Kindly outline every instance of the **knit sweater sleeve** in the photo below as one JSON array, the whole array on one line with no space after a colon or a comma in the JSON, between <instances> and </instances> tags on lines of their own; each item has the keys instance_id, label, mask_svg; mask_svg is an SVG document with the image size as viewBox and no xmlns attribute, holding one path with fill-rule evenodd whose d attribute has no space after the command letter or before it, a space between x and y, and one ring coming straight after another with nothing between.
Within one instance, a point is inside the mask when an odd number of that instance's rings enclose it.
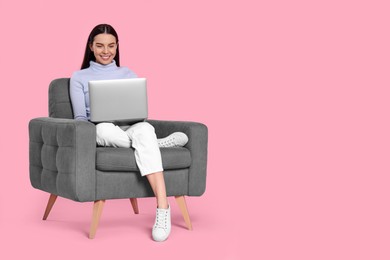
<instances>
[{"instance_id":1,"label":"knit sweater sleeve","mask_svg":"<svg viewBox=\"0 0 390 260\"><path fill-rule=\"evenodd\" d=\"M86 109L86 105L85 96L84 92L83 85L80 80L79 81L75 75L73 75L70 80L70 96L73 110L74 118L74 119L88 121L88 119Z\"/></svg>"},{"instance_id":2,"label":"knit sweater sleeve","mask_svg":"<svg viewBox=\"0 0 390 260\"><path fill-rule=\"evenodd\" d=\"M138 77L136 73L133 71L129 69L128 70L128 76L126 77L131 78L137 78Z\"/></svg>"}]
</instances>

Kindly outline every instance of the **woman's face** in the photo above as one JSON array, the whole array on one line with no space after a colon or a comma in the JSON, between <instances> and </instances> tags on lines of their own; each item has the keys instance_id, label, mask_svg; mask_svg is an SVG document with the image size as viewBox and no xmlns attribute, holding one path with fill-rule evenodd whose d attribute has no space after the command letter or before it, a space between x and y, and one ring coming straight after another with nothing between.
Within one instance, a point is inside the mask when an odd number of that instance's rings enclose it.
<instances>
[{"instance_id":1,"label":"woman's face","mask_svg":"<svg viewBox=\"0 0 390 260\"><path fill-rule=\"evenodd\" d=\"M103 33L95 36L92 44L90 44L90 48L91 50L94 54L97 63L104 65L110 64L114 58L116 54L117 48L117 44L116 37L111 34L107 34Z\"/></svg>"}]
</instances>

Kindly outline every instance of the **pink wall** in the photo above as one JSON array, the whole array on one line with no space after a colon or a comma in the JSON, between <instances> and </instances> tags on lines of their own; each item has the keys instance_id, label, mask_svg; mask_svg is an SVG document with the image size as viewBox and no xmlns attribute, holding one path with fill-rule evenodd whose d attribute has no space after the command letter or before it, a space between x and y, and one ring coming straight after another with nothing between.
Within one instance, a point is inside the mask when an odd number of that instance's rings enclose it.
<instances>
[{"instance_id":1,"label":"pink wall","mask_svg":"<svg viewBox=\"0 0 390 260\"><path fill-rule=\"evenodd\" d=\"M83 259L124 259L133 257L170 259L389 259L390 212L389 207L389 164L390 148L389 99L390 21L388 1L333 1L248 1L99 1L1 1L1 100L2 180L0 184L0 225L1 243L0 258L10 254L15 260L38 255L40 259ZM203 197L187 199L194 226L193 232L185 230L175 202L171 199L174 223L171 237L164 243L154 243L149 235L154 219L154 200L146 199L140 201L141 215L133 216L128 200L107 201L96 238L92 242L87 237L92 209L92 204L59 199L47 221L40 221L49 195L30 187L28 171L28 120L47 115L47 86L53 78L68 77L80 67L85 41L90 31L97 23L111 23L120 34L121 62L149 80L150 118L204 122L209 128L209 157L207 191Z\"/></svg>"}]
</instances>

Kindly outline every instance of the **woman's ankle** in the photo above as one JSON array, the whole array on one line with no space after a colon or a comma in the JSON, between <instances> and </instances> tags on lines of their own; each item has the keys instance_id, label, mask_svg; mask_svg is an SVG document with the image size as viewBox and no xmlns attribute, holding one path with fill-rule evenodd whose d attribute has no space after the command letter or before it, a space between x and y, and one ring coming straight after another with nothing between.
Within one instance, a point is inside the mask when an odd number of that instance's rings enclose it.
<instances>
[{"instance_id":1,"label":"woman's ankle","mask_svg":"<svg viewBox=\"0 0 390 260\"><path fill-rule=\"evenodd\" d=\"M157 208L162 209L167 209L169 208L169 204L167 200L162 200L164 201L158 201L157 204Z\"/></svg>"}]
</instances>

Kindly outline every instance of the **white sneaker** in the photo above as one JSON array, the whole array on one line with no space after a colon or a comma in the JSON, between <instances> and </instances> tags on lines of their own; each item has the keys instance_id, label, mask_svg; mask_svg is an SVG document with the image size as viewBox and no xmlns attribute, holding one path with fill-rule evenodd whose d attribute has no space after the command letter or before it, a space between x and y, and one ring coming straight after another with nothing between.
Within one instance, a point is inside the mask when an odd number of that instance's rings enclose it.
<instances>
[{"instance_id":1,"label":"white sneaker","mask_svg":"<svg viewBox=\"0 0 390 260\"><path fill-rule=\"evenodd\" d=\"M170 210L170 206L168 206L168 209L162 209L158 208L157 207L155 224L154 224L152 232L152 236L155 241L160 242L165 241L168 237L170 233L171 229L171 221Z\"/></svg>"},{"instance_id":2,"label":"white sneaker","mask_svg":"<svg viewBox=\"0 0 390 260\"><path fill-rule=\"evenodd\" d=\"M156 140L158 141L158 146L161 147L178 147L183 146L188 142L188 138L187 135L181 132L175 132L164 138Z\"/></svg>"}]
</instances>

